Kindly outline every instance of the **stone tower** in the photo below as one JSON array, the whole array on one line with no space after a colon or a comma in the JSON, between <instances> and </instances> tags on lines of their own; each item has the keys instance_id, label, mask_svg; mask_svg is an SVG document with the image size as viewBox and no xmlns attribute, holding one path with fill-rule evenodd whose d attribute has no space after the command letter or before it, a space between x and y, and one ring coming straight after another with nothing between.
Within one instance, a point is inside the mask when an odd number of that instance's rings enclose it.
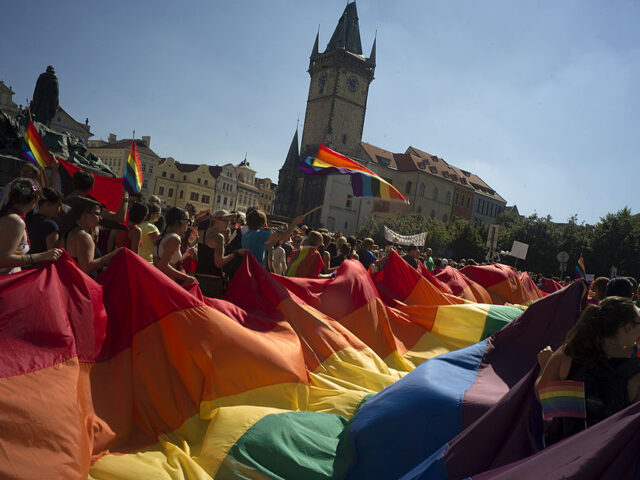
<instances>
[{"instance_id":1,"label":"stone tower","mask_svg":"<svg viewBox=\"0 0 640 480\"><path fill-rule=\"evenodd\" d=\"M319 33L316 37L309 62L310 83L302 137L298 158L294 159L298 149L297 131L288 153L285 163L280 171L275 209L276 214L291 217L309 210L323 203L326 178L321 176L306 176L299 171L297 165L300 159L315 155L321 143L346 155L358 156L362 137L369 86L374 77L376 48L375 39L369 58L363 57L356 6L354 2L347 5L324 52L319 54ZM309 225L318 226L321 211L306 220Z\"/></svg>"}]
</instances>

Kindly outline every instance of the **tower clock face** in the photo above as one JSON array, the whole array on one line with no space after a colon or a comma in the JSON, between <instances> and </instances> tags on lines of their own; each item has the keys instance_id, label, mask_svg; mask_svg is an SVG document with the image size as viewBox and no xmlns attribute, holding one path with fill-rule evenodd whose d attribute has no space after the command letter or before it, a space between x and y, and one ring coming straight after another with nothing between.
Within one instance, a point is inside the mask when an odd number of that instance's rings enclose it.
<instances>
[{"instance_id":1,"label":"tower clock face","mask_svg":"<svg viewBox=\"0 0 640 480\"><path fill-rule=\"evenodd\" d=\"M347 78L347 87L348 87L350 91L355 92L358 90L359 84L358 80L355 76L351 76Z\"/></svg>"},{"instance_id":2,"label":"tower clock face","mask_svg":"<svg viewBox=\"0 0 640 480\"><path fill-rule=\"evenodd\" d=\"M329 75L325 72L321 72L318 79L318 84L321 88L325 86L327 82L328 76Z\"/></svg>"}]
</instances>

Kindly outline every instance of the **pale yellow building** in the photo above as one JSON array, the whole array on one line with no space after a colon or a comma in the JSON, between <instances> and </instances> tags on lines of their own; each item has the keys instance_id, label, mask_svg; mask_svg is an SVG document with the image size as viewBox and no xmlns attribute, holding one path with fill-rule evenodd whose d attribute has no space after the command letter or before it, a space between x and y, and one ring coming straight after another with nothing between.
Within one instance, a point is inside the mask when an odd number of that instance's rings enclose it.
<instances>
[{"instance_id":1,"label":"pale yellow building","mask_svg":"<svg viewBox=\"0 0 640 480\"><path fill-rule=\"evenodd\" d=\"M185 164L175 161L171 156L160 160L158 165L154 192L163 202L163 206L168 207L176 206L184 208L187 203L194 205L197 212L208 209L214 211L214 200L216 181L219 176L221 167L207 165Z\"/></svg>"},{"instance_id":2,"label":"pale yellow building","mask_svg":"<svg viewBox=\"0 0 640 480\"><path fill-rule=\"evenodd\" d=\"M256 178L255 184L259 191L258 196L258 207L262 210L267 214L272 214L273 210L276 192L276 185L271 182L271 179L267 178Z\"/></svg>"},{"instance_id":3,"label":"pale yellow building","mask_svg":"<svg viewBox=\"0 0 640 480\"><path fill-rule=\"evenodd\" d=\"M90 140L89 143L88 151L96 155L118 176L124 176L128 158L132 143L132 139L126 139L118 140L115 134L109 134L108 141L100 140ZM154 151L150 149L150 136L144 136L140 139L136 139L136 145L140 158L143 177L143 181L141 193L145 198L154 193L158 165L160 158Z\"/></svg>"},{"instance_id":4,"label":"pale yellow building","mask_svg":"<svg viewBox=\"0 0 640 480\"><path fill-rule=\"evenodd\" d=\"M236 209L241 212L245 212L251 207L258 207L258 203L260 191L255 184L255 177L256 171L251 168L249 162L245 159L236 166L237 178L237 196Z\"/></svg>"}]
</instances>

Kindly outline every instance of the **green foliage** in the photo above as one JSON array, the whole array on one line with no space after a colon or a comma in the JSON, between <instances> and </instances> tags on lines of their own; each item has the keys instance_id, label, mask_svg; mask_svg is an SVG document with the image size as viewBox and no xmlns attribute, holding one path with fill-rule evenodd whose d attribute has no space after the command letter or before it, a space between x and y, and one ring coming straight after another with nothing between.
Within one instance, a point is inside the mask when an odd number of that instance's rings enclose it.
<instances>
[{"instance_id":1,"label":"green foliage","mask_svg":"<svg viewBox=\"0 0 640 480\"><path fill-rule=\"evenodd\" d=\"M619 275L640 276L640 217L632 215L627 207L614 214L607 214L594 226L579 223L576 215L570 217L566 223L553 223L550 216L541 217L536 214L524 218L505 211L498 216L495 223L499 225L498 250L510 251L514 240L530 245L526 260L518 260L518 268L547 276L558 276L559 264L555 256L561 251L566 251L569 255L566 274L572 277L579 255L583 254L587 272L607 276L612 266L616 267ZM382 225L386 225L403 236L428 231L426 246L432 248L435 256L458 259L473 258L477 261L482 261L486 254L487 225L474 225L462 219L446 223L418 214L371 216L358 230L358 236L372 236L380 246L385 244ZM503 263L514 265L516 258L508 256L502 259Z\"/></svg>"}]
</instances>

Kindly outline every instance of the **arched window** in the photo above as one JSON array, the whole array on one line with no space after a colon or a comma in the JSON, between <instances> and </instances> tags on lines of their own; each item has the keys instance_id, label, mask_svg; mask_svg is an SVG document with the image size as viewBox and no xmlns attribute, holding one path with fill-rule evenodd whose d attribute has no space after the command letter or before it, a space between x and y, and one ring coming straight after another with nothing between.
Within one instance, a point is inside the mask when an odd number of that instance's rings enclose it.
<instances>
[{"instance_id":1,"label":"arched window","mask_svg":"<svg viewBox=\"0 0 640 480\"><path fill-rule=\"evenodd\" d=\"M467 197L466 207L469 208L470 208L470 197Z\"/></svg>"},{"instance_id":2,"label":"arched window","mask_svg":"<svg viewBox=\"0 0 640 480\"><path fill-rule=\"evenodd\" d=\"M422 211L421 206L418 206L417 211L417 213L422 213Z\"/></svg>"},{"instance_id":3,"label":"arched window","mask_svg":"<svg viewBox=\"0 0 640 480\"><path fill-rule=\"evenodd\" d=\"M447 215L445 213L443 216L443 222L444 222L446 223L448 219Z\"/></svg>"},{"instance_id":4,"label":"arched window","mask_svg":"<svg viewBox=\"0 0 640 480\"><path fill-rule=\"evenodd\" d=\"M433 195L433 199L436 200L438 199L438 189L436 186L434 189Z\"/></svg>"},{"instance_id":5,"label":"arched window","mask_svg":"<svg viewBox=\"0 0 640 480\"><path fill-rule=\"evenodd\" d=\"M412 182L410 181L409 180L406 184L405 193L410 194L411 192Z\"/></svg>"},{"instance_id":6,"label":"arched window","mask_svg":"<svg viewBox=\"0 0 640 480\"><path fill-rule=\"evenodd\" d=\"M423 183L420 185L419 194L422 197L424 197L425 191L425 184Z\"/></svg>"},{"instance_id":7,"label":"arched window","mask_svg":"<svg viewBox=\"0 0 640 480\"><path fill-rule=\"evenodd\" d=\"M430 216L431 218L435 218L435 212L433 209L430 214Z\"/></svg>"},{"instance_id":8,"label":"arched window","mask_svg":"<svg viewBox=\"0 0 640 480\"><path fill-rule=\"evenodd\" d=\"M447 192L445 200L446 205L447 204L449 204L451 200L451 192Z\"/></svg>"}]
</instances>

